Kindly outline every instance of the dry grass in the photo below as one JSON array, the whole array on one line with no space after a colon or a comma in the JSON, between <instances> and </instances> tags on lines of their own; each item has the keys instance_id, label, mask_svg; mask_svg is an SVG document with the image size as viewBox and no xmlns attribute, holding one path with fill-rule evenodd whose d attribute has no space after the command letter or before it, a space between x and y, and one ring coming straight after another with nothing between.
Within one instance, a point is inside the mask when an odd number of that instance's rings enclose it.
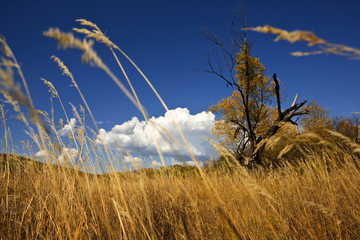
<instances>
[{"instance_id":1,"label":"dry grass","mask_svg":"<svg viewBox=\"0 0 360 240\"><path fill-rule=\"evenodd\" d=\"M292 159L297 164L284 164L276 169L258 169L250 172L239 165L234 165L232 169L211 167L183 172L177 167L158 170L141 170L134 172L116 173L116 167L122 161L119 153L98 145L88 133L83 123L85 111L91 112L82 94L69 70L60 59L53 57L64 73L69 77L83 99L86 109L81 106L79 111L73 106L73 114L78 120L80 127L71 131L69 138L80 153L76 161L72 161L69 152L58 132L54 119L45 112L35 111L31 113L39 131L37 135L29 126L29 133L45 156L46 162L39 162L15 155L0 154L0 239L272 239L360 239L360 185L359 154L360 146L340 136L338 142L328 142L310 134L292 143L291 147L285 147L280 157L284 156L297 147L302 159ZM92 49L94 42L76 39L72 34L66 34L51 28L45 35L55 38L62 47L77 47L82 51L85 61L103 69L118 85L148 119L146 112L139 101L133 88L129 92ZM13 88L13 73L10 69L19 67L6 43L2 40L4 57L1 64L1 89L4 94L9 90L8 99L24 121L26 121L18 106L23 100L31 111L34 107L24 95L16 92L21 90ZM130 81L112 49L121 50L106 38L95 24L81 19L82 24L91 27L92 31L75 29L107 45L114 55L130 86ZM85 172L90 168L99 168L104 158L108 163L107 174L98 175ZM5 130L5 152L9 154L8 143L11 134L6 129L5 112L1 104L2 119ZM58 93L51 82L43 80L49 87L52 95L62 103ZM30 144L23 144L30 157L34 158ZM39 119L38 114L43 116L47 129ZM223 155L232 156L223 148ZM98 134L98 129L91 132L94 136ZM68 116L63 108L68 123Z\"/></svg>"},{"instance_id":2,"label":"dry grass","mask_svg":"<svg viewBox=\"0 0 360 240\"><path fill-rule=\"evenodd\" d=\"M159 170L150 176L144 170L137 173L97 175L86 174L64 167L53 167L56 165L42 164L8 155L10 164L5 163L6 155L1 156L1 204L0 233L2 239L32 239L36 238L57 239L144 239L148 238L163 239L181 239L186 236L185 226L190 239L236 239L238 233L242 239L360 239L360 172L350 160L340 167L329 168L317 159L310 155L299 171L289 165L277 170L248 172L238 166L232 172L222 169L207 169L206 174L213 190L212 194L218 196L219 206L214 205L213 200L209 196L201 176L192 172L180 174L173 170ZM230 226L226 215L230 217L234 226ZM129 206L126 211L125 202ZM6 170L10 168L10 175ZM124 197L120 192L121 187Z\"/></svg>"},{"instance_id":3,"label":"dry grass","mask_svg":"<svg viewBox=\"0 0 360 240\"><path fill-rule=\"evenodd\" d=\"M334 54L346 56L357 59L360 59L360 50L355 48L350 47L345 45L331 43L327 41L316 36L313 32L305 31L300 31L298 30L290 32L277 28L267 25L261 27L259 26L255 28L248 28L246 29L262 33L271 33L279 36L274 41L286 40L292 43L299 41L305 41L309 42L308 45L309 46L319 45L322 50L318 50L310 52L293 52L292 55L295 56L304 56L320 54Z\"/></svg>"}]
</instances>

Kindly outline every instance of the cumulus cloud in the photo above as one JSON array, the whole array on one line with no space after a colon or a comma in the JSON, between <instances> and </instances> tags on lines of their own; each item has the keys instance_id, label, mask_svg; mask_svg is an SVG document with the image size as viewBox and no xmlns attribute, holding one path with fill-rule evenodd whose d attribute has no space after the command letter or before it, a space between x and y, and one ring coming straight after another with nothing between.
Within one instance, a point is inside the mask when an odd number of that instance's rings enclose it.
<instances>
[{"instance_id":1,"label":"cumulus cloud","mask_svg":"<svg viewBox=\"0 0 360 240\"><path fill-rule=\"evenodd\" d=\"M135 163L133 162L141 163L143 162L141 158L137 157L128 156L124 156L124 162L127 163Z\"/></svg>"},{"instance_id":2,"label":"cumulus cloud","mask_svg":"<svg viewBox=\"0 0 360 240\"><path fill-rule=\"evenodd\" d=\"M42 150L40 151L38 151L35 155L35 157L39 158L47 156L46 155L46 151Z\"/></svg>"},{"instance_id":3,"label":"cumulus cloud","mask_svg":"<svg viewBox=\"0 0 360 240\"><path fill-rule=\"evenodd\" d=\"M70 124L68 124L64 125L64 126L59 132L60 136L67 136L69 132L70 133L72 128L73 130L76 126L77 121L76 118L71 118L70 120Z\"/></svg>"},{"instance_id":4,"label":"cumulus cloud","mask_svg":"<svg viewBox=\"0 0 360 240\"><path fill-rule=\"evenodd\" d=\"M62 163L68 163L68 162L74 165L76 162L79 156L78 157L79 151L76 149L63 148L62 151L62 152L59 158L59 162Z\"/></svg>"},{"instance_id":5,"label":"cumulus cloud","mask_svg":"<svg viewBox=\"0 0 360 240\"><path fill-rule=\"evenodd\" d=\"M173 158L174 159L171 159L170 165L183 165L183 162L180 161Z\"/></svg>"},{"instance_id":6,"label":"cumulus cloud","mask_svg":"<svg viewBox=\"0 0 360 240\"><path fill-rule=\"evenodd\" d=\"M184 164L183 162L173 158L170 163L170 165L179 165L183 166ZM190 166L194 166L196 165L194 161L190 160L192 161L185 161L185 164ZM203 162L198 162L199 166L201 167L203 166Z\"/></svg>"},{"instance_id":7,"label":"cumulus cloud","mask_svg":"<svg viewBox=\"0 0 360 240\"><path fill-rule=\"evenodd\" d=\"M212 129L216 115L204 111L192 116L187 108L178 108L173 110L169 110L165 115L157 118L153 117L151 119L152 126L157 129L154 134L158 141L164 155L171 156L176 156L174 149L182 156L188 156L188 151L181 146L186 146L185 145L176 127L171 118L172 116L183 133L191 149L195 156L204 157L209 156L214 151L211 145L205 138L212 138ZM132 119L122 124L114 126L109 132L104 129L100 129L100 134L105 144L115 149L120 148L121 150L130 154L137 153L144 155L157 155L157 151L150 130L150 128L145 121L139 121L138 118L134 117ZM170 140L170 144L162 137L163 136ZM97 142L101 144L98 136Z\"/></svg>"},{"instance_id":8,"label":"cumulus cloud","mask_svg":"<svg viewBox=\"0 0 360 240\"><path fill-rule=\"evenodd\" d=\"M156 167L160 167L163 165L161 163L156 161L152 161L151 167L158 168Z\"/></svg>"},{"instance_id":9,"label":"cumulus cloud","mask_svg":"<svg viewBox=\"0 0 360 240\"><path fill-rule=\"evenodd\" d=\"M62 164L67 163L75 164L78 158L78 153L80 152L76 149L62 148L62 150L60 156L58 156L58 160L56 161L53 162ZM40 151L39 151L34 155L38 158L42 158L46 157L46 151L42 150Z\"/></svg>"},{"instance_id":10,"label":"cumulus cloud","mask_svg":"<svg viewBox=\"0 0 360 240\"><path fill-rule=\"evenodd\" d=\"M123 159L125 163L129 163L130 165L131 166L137 169L142 167L144 166L144 162L141 158L137 157L134 157L130 155L126 156L125 155Z\"/></svg>"}]
</instances>

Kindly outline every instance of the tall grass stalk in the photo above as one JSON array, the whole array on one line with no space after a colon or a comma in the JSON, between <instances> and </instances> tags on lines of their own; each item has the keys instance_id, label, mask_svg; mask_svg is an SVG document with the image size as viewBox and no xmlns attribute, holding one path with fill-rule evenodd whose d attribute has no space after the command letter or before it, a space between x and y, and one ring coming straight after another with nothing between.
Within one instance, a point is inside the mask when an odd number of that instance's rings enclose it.
<instances>
[{"instance_id":1,"label":"tall grass stalk","mask_svg":"<svg viewBox=\"0 0 360 240\"><path fill-rule=\"evenodd\" d=\"M302 135L279 153L277 167L250 171L241 166L227 150L214 143L218 151L227 158L230 168L213 166L200 167L178 125L174 122L196 167L170 167L159 169L138 168L134 171L118 172L116 166L122 162L122 154L106 146L89 106L68 68L58 57L52 57L77 89L85 105L85 109L80 104L80 111L72 104L73 114L80 126L72 129L68 139L77 152L77 161L72 160L72 152L62 139L59 131L55 126L54 114L34 110L31 101L13 83L12 68L18 66L7 45L2 39L4 57L0 66L1 91L24 121L40 150L45 152L46 161L36 161L17 155L15 149L9 149L10 132L7 127L4 106L0 105L5 133L5 153L0 154L0 239L283 239L360 239L360 185L359 156L360 146L348 139L335 133L336 141L331 142L313 134ZM55 38L62 48L79 48L83 53L83 60L103 69L124 92L142 113L152 132L163 166L165 161L154 132L163 127L152 124L114 49L118 50L132 63L152 89L165 109L169 110L151 83L131 59L118 47L109 40L94 23L81 19L81 24L90 27L92 31L85 29L73 29L109 46L130 87L130 93L93 50L94 41L76 39L71 33L63 33L56 29L47 30L44 35ZM38 127L38 134L34 133L19 107L19 103L28 107ZM43 80L49 86L52 96L58 98L69 125L70 121L58 93L50 81ZM85 126L85 111L89 113L95 127L95 131ZM302 153L299 158L289 158L289 152ZM107 168L100 174L96 174L96 169L107 164ZM23 144L28 152L32 152L31 146ZM45 126L39 116L41 115L50 128ZM278 140L274 139L269 145L276 145ZM90 138L87 129L95 136Z\"/></svg>"}]
</instances>

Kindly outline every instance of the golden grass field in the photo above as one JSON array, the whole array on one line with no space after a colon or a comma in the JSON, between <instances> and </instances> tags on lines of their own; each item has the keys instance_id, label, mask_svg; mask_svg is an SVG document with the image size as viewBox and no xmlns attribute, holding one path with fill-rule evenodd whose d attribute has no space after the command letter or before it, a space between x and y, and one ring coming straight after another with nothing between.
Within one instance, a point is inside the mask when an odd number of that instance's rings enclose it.
<instances>
[{"instance_id":1,"label":"golden grass field","mask_svg":"<svg viewBox=\"0 0 360 240\"><path fill-rule=\"evenodd\" d=\"M180 173L178 169L154 170L154 174L143 171L124 174L120 173L101 175L86 174L69 168L41 163L11 155L1 155L1 211L0 229L1 239L165 239L356 239L360 239L360 180L359 169L353 161L359 161L349 153L318 154L309 152L304 163L295 168L290 165L274 170L250 172L236 165L233 170L209 168L204 171L204 178L196 172ZM337 157L347 160L341 165L327 166L322 159L327 157L326 161L338 161Z\"/></svg>"},{"instance_id":2,"label":"golden grass field","mask_svg":"<svg viewBox=\"0 0 360 240\"><path fill-rule=\"evenodd\" d=\"M110 149L98 147L88 134L84 125L72 133L70 137L86 150L93 153L94 159L80 159L72 168L65 165L54 165L65 146L55 128L54 120L47 113L36 111L32 103L29 91L23 93L11 85L13 78L12 71L1 70L0 76L8 82L8 92L3 92L4 96L11 100L15 111L20 103L26 106L30 113L29 120L19 111L22 120L28 124L30 134L34 133L36 142L41 150L46 152L45 162L34 161L35 156L29 154L30 159L16 155L8 146L10 135L6 128L3 105L1 110L5 133L3 142L6 147L6 153L0 155L0 239L360 239L360 179L359 156L360 146L341 136L335 141L321 139L312 133L295 140L297 151L301 153L276 167L249 170L237 164L231 165L231 154L222 149L223 154L228 156L231 167L171 167L158 170L140 170L131 172L117 173L112 163L122 162ZM83 60L104 70L130 98L148 121L146 112L140 103L128 77L127 79L132 92L128 92L119 80L101 60L92 49L92 42L75 39L71 34L65 34L53 28L43 34L56 39L62 48L78 48L83 51ZM114 51L120 49L106 38L95 24L80 19L80 22L93 30L74 29L108 45L120 67L126 75ZM106 174L92 174L77 170L102 160L100 156L107 156L110 161ZM20 68L5 40L1 39L6 60L2 65L8 67ZM74 108L74 114L81 124L83 111L92 114L79 88L78 90L84 101L85 108L80 108L80 115ZM78 88L70 72L60 59L53 57L63 72L71 78L74 84ZM49 87L54 97L62 102L51 82L44 81ZM36 122L38 133L32 130L28 121ZM25 79L22 75L23 82L27 90ZM44 120L36 116L43 114ZM24 149L31 151L24 143ZM163 106L167 108L159 96Z\"/></svg>"}]
</instances>

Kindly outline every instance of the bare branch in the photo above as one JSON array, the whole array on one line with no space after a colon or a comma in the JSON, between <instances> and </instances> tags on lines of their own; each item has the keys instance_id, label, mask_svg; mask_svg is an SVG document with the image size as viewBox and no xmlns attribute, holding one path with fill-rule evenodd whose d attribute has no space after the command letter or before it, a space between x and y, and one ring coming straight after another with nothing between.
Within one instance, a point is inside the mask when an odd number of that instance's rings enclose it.
<instances>
[{"instance_id":1,"label":"bare branch","mask_svg":"<svg viewBox=\"0 0 360 240\"><path fill-rule=\"evenodd\" d=\"M295 116L300 116L308 113L307 110L298 111L307 102L305 101L299 104L296 103L298 96L297 94L291 106L283 112L281 105L281 97L280 84L275 73L273 74L274 88L272 93L269 81L260 82L254 82L264 77L263 65L259 63L251 55L251 50L252 44L249 40L247 34L247 21L245 12L244 10L236 16L242 20L243 27L241 33L234 20L234 15L227 18L230 24L228 28L230 42L224 41L212 31L204 27L201 32L203 37L207 38L218 46L221 54L212 52L208 54L206 59L209 69L202 71L214 74L222 79L236 91L240 95L240 99L234 99L239 102L227 107L232 113L241 110L241 116L234 117L227 114L226 110L220 112L227 117L229 124L233 123L231 135L230 146L237 152L239 161L246 162L253 161L261 165L261 155L265 147L268 140L287 122L297 124L291 119ZM270 110L270 107L276 102L278 117L273 123L269 125L271 115L276 114L275 110ZM237 109L240 104L241 109ZM230 71L225 73L224 70ZM240 52L240 55L235 54ZM259 129L260 127L266 129Z\"/></svg>"},{"instance_id":2,"label":"bare branch","mask_svg":"<svg viewBox=\"0 0 360 240\"><path fill-rule=\"evenodd\" d=\"M292 114L292 117L297 116L299 116L307 114L311 111L307 110L303 110L305 111L297 112Z\"/></svg>"},{"instance_id":3,"label":"bare branch","mask_svg":"<svg viewBox=\"0 0 360 240\"><path fill-rule=\"evenodd\" d=\"M230 59L230 60L235 62L236 58L235 59L234 53L230 52L226 49L226 46L229 45L221 41L221 39L212 31L208 30L210 29L204 28L200 30L201 35L211 41L220 47L220 48Z\"/></svg>"},{"instance_id":4,"label":"bare branch","mask_svg":"<svg viewBox=\"0 0 360 240\"><path fill-rule=\"evenodd\" d=\"M273 79L275 83L275 93L277 102L278 114L279 118L282 118L281 104L280 97L280 88L279 83L277 79L276 73L273 74Z\"/></svg>"},{"instance_id":5,"label":"bare branch","mask_svg":"<svg viewBox=\"0 0 360 240\"><path fill-rule=\"evenodd\" d=\"M298 98L299 94L296 94L296 95L292 104L293 107L295 105Z\"/></svg>"},{"instance_id":6,"label":"bare branch","mask_svg":"<svg viewBox=\"0 0 360 240\"><path fill-rule=\"evenodd\" d=\"M303 103L293 105L293 106L287 109L282 113L283 115L283 117L278 119L280 120L280 121L287 117L288 117L289 113L292 112L290 115L291 115L296 111L302 107L307 101L306 100L302 102Z\"/></svg>"},{"instance_id":7,"label":"bare branch","mask_svg":"<svg viewBox=\"0 0 360 240\"><path fill-rule=\"evenodd\" d=\"M229 121L238 125L240 129L244 130L245 132L249 133L249 129L247 127L237 120L231 120Z\"/></svg>"}]
</instances>

